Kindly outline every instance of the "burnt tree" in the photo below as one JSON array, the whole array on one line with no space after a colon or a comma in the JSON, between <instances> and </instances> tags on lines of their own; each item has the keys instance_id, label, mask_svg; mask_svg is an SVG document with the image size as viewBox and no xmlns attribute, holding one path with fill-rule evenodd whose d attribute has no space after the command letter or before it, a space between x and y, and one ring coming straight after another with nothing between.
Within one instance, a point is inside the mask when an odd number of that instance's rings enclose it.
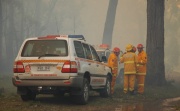
<instances>
[{"instance_id":1,"label":"burnt tree","mask_svg":"<svg viewBox=\"0 0 180 111\"><path fill-rule=\"evenodd\" d=\"M165 74L164 55L164 9L165 7L164 0L147 0L147 39L146 43L147 45L147 49L146 49L148 57L147 70L147 75L146 79L147 84L152 85L156 85L160 86L164 84L166 80L165 79Z\"/></svg>"}]
</instances>

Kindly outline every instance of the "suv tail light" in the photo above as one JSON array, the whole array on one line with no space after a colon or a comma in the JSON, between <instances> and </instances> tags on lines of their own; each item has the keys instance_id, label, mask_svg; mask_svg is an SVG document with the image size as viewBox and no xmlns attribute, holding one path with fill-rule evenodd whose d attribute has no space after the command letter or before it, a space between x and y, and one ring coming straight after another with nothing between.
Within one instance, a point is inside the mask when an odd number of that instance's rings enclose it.
<instances>
[{"instance_id":1,"label":"suv tail light","mask_svg":"<svg viewBox=\"0 0 180 111\"><path fill-rule=\"evenodd\" d=\"M14 73L24 73L25 71L23 64L21 61L18 61L14 63Z\"/></svg>"},{"instance_id":2,"label":"suv tail light","mask_svg":"<svg viewBox=\"0 0 180 111\"><path fill-rule=\"evenodd\" d=\"M77 65L75 61L67 61L63 64L62 71L60 72L65 73L77 73Z\"/></svg>"}]
</instances>

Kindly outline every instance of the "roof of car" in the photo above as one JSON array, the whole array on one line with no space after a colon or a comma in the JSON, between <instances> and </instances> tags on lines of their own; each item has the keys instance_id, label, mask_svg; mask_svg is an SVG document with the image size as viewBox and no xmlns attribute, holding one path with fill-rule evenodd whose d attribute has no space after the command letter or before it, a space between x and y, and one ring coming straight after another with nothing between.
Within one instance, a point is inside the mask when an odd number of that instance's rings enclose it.
<instances>
[{"instance_id":1,"label":"roof of car","mask_svg":"<svg viewBox=\"0 0 180 111\"><path fill-rule=\"evenodd\" d=\"M50 39L55 39L66 38L70 38L75 39L82 40L86 41L83 35L46 35L48 36L34 37L26 39L28 40L32 40L43 39L41 40L45 39L43 40Z\"/></svg>"}]
</instances>

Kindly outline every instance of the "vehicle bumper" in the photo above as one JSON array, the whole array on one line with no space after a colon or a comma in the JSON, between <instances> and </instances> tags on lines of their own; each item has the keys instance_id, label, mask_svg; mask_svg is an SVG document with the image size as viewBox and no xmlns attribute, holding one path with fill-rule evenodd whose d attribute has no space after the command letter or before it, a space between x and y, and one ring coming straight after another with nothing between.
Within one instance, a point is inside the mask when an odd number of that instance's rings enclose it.
<instances>
[{"instance_id":1,"label":"vehicle bumper","mask_svg":"<svg viewBox=\"0 0 180 111\"><path fill-rule=\"evenodd\" d=\"M51 80L52 79L46 80L48 79L42 80L37 79L39 80L32 80L24 79L18 80L18 78L14 77L12 77L12 81L15 87L16 85L17 87L20 86L53 86L62 87L60 86L65 87L77 87L81 88L83 83L83 77L81 76L77 76L75 77L71 77L68 79L62 79L64 80L59 79L55 79Z\"/></svg>"}]
</instances>

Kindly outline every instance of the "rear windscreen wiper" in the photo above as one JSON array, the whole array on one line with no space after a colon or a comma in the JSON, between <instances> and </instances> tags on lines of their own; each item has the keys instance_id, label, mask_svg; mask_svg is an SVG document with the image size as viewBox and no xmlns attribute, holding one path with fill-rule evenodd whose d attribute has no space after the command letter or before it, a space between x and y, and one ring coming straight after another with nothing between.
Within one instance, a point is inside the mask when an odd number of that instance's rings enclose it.
<instances>
[{"instance_id":1,"label":"rear windscreen wiper","mask_svg":"<svg viewBox=\"0 0 180 111\"><path fill-rule=\"evenodd\" d=\"M57 54L43 54L45 55L41 55L37 58L40 59L41 57L50 56L60 56Z\"/></svg>"}]
</instances>

